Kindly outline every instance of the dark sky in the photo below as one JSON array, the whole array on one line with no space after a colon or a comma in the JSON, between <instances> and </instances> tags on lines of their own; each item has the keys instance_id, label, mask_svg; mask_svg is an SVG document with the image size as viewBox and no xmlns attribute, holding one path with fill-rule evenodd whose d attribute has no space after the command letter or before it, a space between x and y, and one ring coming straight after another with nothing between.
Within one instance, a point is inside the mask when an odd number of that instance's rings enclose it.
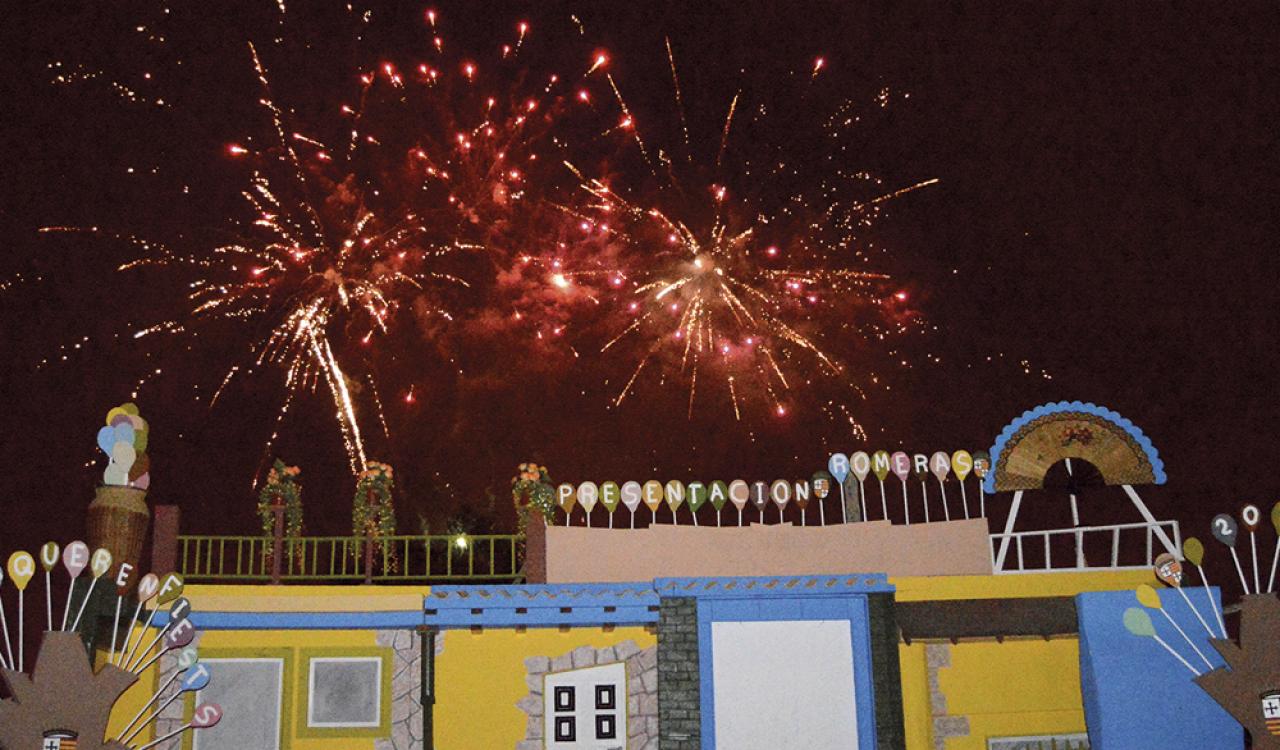
<instances>
[{"instance_id":1,"label":"dark sky","mask_svg":"<svg viewBox=\"0 0 1280 750\"><path fill-rule=\"evenodd\" d=\"M510 526L506 484L516 463L536 458L560 480L806 476L824 464L827 449L984 449L1007 421L1045 400L1082 399L1112 407L1145 429L1165 459L1170 484L1147 494L1156 513L1201 530L1212 515L1250 501L1268 508L1280 495L1276 471L1277 312L1275 239L1280 12L1275 4L957 3L666 3L438 4L448 37L476 46L490 44L521 18L554 35L575 12L602 47L642 119L671 118L664 35L679 52L691 119L714 127L733 88L824 55L836 88L858 97L884 86L912 93L877 129L873 148L857 162L898 185L936 176L941 184L895 203L875 232L916 305L941 331L913 346L917 368L889 375L900 387L855 406L872 439L861 447L812 414L746 427L715 416L683 419L683 399L641 398L611 412L597 375L513 378L492 389L431 377L415 410L391 408L395 440L380 450L402 472L401 527L414 532L421 513L439 530L448 518L467 512L476 531ZM2 549L76 537L100 467L92 439L103 414L160 362L112 338L177 303L173 282L158 274L115 275L110 270L132 251L115 242L37 236L44 223L95 225L148 237L224 226L222 214L236 210L244 173L221 155L225 144L262 129L244 42L270 49L281 28L296 49L278 52L275 66L299 109L329 110L341 100L334 77L382 54L408 54L424 43L420 3L385 3L363 44L330 6L291 0L283 28L271 1L175 4L166 18L160 4L30 3L9 8L3 28L3 117L0 279L19 272L44 279L0 294L1 405L0 461L9 485ZM254 533L251 486L281 393L271 377L236 386L226 404L211 411L190 402L191 388L226 366L199 352L160 351L164 374L144 389L139 403L152 425L153 500L182 504L190 532ZM309 527L320 534L349 529L350 482L323 392L296 406L278 451L302 467ZM125 105L99 84L54 88L46 65L60 59L125 72L158 70L154 91L171 99L172 110ZM1085 499L1084 521L1136 517L1116 510L1119 493L1099 493ZM82 334L92 339L65 364L38 370L36 364ZM198 199L170 200L175 184L195 185ZM145 43L139 22L167 36L163 45ZM1022 372L1021 359L1053 374L1051 382ZM521 347L501 354L519 367ZM126 173L157 164L158 175Z\"/></svg>"}]
</instances>

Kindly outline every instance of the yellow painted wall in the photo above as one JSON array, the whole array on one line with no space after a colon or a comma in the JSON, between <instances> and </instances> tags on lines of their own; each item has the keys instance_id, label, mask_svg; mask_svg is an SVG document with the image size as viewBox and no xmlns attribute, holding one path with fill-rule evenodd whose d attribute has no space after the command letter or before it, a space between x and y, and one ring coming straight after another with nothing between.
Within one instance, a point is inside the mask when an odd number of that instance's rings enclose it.
<instances>
[{"instance_id":1,"label":"yellow painted wall","mask_svg":"<svg viewBox=\"0 0 1280 750\"><path fill-rule=\"evenodd\" d=\"M331 586L191 585L183 593L192 602L193 622L199 624L199 611L274 612L360 612L420 610L427 588L407 586ZM306 707L296 685L299 650L314 648L370 648L376 646L374 630L342 630L338 631L210 631L200 635L199 652L215 659L219 650L242 651L258 648L289 649L292 654L293 678L285 680L284 692L291 726L286 727L289 750L372 750L375 740L366 738L301 738L294 731L300 716L305 721ZM151 667L114 707L107 736L115 737L154 693L158 685L157 669ZM102 649L97 656L99 666L105 664L107 653ZM153 727L149 726L139 737L153 739ZM149 630L142 645L150 642L156 631Z\"/></svg>"},{"instance_id":2,"label":"yellow painted wall","mask_svg":"<svg viewBox=\"0 0 1280 750\"><path fill-rule=\"evenodd\" d=\"M951 647L951 666L939 669L939 685L947 700L947 714L967 716L970 736L948 739L946 750L985 750L987 737L1029 736L1086 731L1080 687L1078 641L1074 637L1049 640L1007 640L1003 642L961 643Z\"/></svg>"},{"instance_id":3,"label":"yellow painted wall","mask_svg":"<svg viewBox=\"0 0 1280 750\"><path fill-rule=\"evenodd\" d=\"M642 649L655 645L657 637L643 628L633 627L606 631L600 628L575 628L565 632L552 628L531 628L522 633L509 629L488 629L478 632L458 630L445 632L443 653L436 659L437 700L434 713L435 750L491 750L509 749L526 736L528 716L514 704L529 693L524 659L534 656L556 657L582 646L605 648L632 639Z\"/></svg>"},{"instance_id":4,"label":"yellow painted wall","mask_svg":"<svg viewBox=\"0 0 1280 750\"><path fill-rule=\"evenodd\" d=\"M948 739L945 750L985 750L987 737L1028 736L1085 731L1079 672L1079 646L1076 638L1056 638L1050 641L1027 639L950 644L951 666L939 669L939 685L947 700L947 715L969 717L970 735ZM965 599L1074 596L1081 592L1130 589L1151 579L1148 570L982 576L914 577L891 578L898 601L935 601ZM925 643L899 644L902 678L906 742L908 750L933 749L933 714L930 699Z\"/></svg>"},{"instance_id":5,"label":"yellow painted wall","mask_svg":"<svg viewBox=\"0 0 1280 750\"><path fill-rule=\"evenodd\" d=\"M899 644L900 665L903 696L904 725L906 746L910 750L932 748L932 722L925 650L925 644L917 642L910 646Z\"/></svg>"}]
</instances>

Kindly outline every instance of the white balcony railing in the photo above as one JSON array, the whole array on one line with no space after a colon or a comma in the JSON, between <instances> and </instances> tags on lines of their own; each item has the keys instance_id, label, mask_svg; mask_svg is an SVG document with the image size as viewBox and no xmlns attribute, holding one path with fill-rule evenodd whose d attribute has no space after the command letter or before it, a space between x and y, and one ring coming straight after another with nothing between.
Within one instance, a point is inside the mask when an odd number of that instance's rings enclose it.
<instances>
[{"instance_id":1,"label":"white balcony railing","mask_svg":"<svg viewBox=\"0 0 1280 750\"><path fill-rule=\"evenodd\" d=\"M994 573L1048 572L1067 572L1106 569L1138 569L1151 566L1156 556L1166 551L1155 530L1161 528L1173 542L1176 549L1182 549L1178 521L1149 522L990 534L989 536ZM999 547L1008 537L1010 549L1003 566L995 568Z\"/></svg>"}]
</instances>

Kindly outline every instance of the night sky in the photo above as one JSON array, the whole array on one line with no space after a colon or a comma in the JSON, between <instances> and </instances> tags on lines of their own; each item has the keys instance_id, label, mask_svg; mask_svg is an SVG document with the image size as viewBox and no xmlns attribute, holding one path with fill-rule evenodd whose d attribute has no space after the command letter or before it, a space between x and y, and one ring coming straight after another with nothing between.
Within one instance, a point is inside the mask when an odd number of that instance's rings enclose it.
<instances>
[{"instance_id":1,"label":"night sky","mask_svg":"<svg viewBox=\"0 0 1280 750\"><path fill-rule=\"evenodd\" d=\"M518 20L533 24L527 55L546 64L578 14L642 122L674 122L664 36L677 52L691 127L715 134L733 90L765 91L767 82L824 56L824 88L870 104L880 88L911 93L869 124L865 151L849 164L900 185L937 177L939 184L893 201L870 234L914 309L938 329L902 343L910 367L883 370L891 388L850 404L871 437L865 445L802 404L782 419L760 412L737 423L723 407L685 417L686 393L649 387L617 409L607 408L626 361L556 364L515 334L483 351L445 350L433 341L401 349L388 369L415 387L415 404L386 393L392 438L370 449L398 468L401 530L416 533L422 516L438 531L461 515L474 532L511 529L508 481L521 460L545 462L556 481L801 477L823 467L829 450L981 450L1014 416L1047 400L1081 399L1113 408L1143 428L1164 457L1170 483L1145 494L1157 517L1179 517L1187 534L1203 530L1212 514L1279 500L1277 417L1276 113L1280 111L1280 10L1269 1L1187 6L1106 3L938 4L604 3L489 4L440 2L445 38L477 50L506 42ZM3 550L77 537L105 460L93 445L102 418L150 370L164 370L137 398L152 427L152 501L181 504L191 533L257 533L252 486L282 393L278 372L236 382L216 409L190 398L196 383L207 393L246 341L210 341L193 351L127 339L137 325L181 310L182 288L161 271L113 272L134 250L103 238L39 236L38 226L67 223L160 238L188 237L195 252L245 214L238 200L246 169L226 157L226 145L265 130L245 42L259 44L288 103L304 114L333 111L346 98L352 72L388 56L410 59L429 44L420 3L382 3L361 41L338 4L291 1L284 22L272 1L193 5L70 3L19 4L6 13L0 52L4 57L0 279L29 278L1 293L0 463L7 478ZM294 405L274 452L300 466L311 533L348 532L351 480L324 389ZM102 80L55 88L48 64L61 60L108 70L171 108L124 103ZM1138 520L1119 492L1098 491L1083 498L1083 521ZM1061 521L1065 505L1051 497L1029 511L1046 522ZM475 375L457 378L440 362L444 352L466 358ZM63 363L60 346L91 337Z\"/></svg>"}]
</instances>

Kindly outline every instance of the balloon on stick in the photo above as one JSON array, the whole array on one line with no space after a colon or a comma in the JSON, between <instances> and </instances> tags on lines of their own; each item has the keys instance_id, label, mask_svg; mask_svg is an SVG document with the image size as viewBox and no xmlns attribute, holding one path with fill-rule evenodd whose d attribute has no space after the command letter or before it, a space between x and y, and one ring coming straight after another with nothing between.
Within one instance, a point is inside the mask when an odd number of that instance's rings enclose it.
<instances>
[{"instance_id":1,"label":"balloon on stick","mask_svg":"<svg viewBox=\"0 0 1280 750\"><path fill-rule=\"evenodd\" d=\"M580 484L577 489L577 502L583 508L587 527L591 527L591 513L598 501L599 495L599 487L593 482L588 481Z\"/></svg>"},{"instance_id":2,"label":"balloon on stick","mask_svg":"<svg viewBox=\"0 0 1280 750\"><path fill-rule=\"evenodd\" d=\"M18 656L17 669L20 673L25 670L25 621L24 592L35 572L35 561L32 555L24 551L13 552L7 562L8 574L18 591Z\"/></svg>"},{"instance_id":3,"label":"balloon on stick","mask_svg":"<svg viewBox=\"0 0 1280 750\"><path fill-rule=\"evenodd\" d=\"M1245 595L1250 593L1235 547L1238 540L1238 527L1236 521L1228 514L1219 514L1211 521L1211 532L1215 539L1229 548Z\"/></svg>"},{"instance_id":4,"label":"balloon on stick","mask_svg":"<svg viewBox=\"0 0 1280 750\"><path fill-rule=\"evenodd\" d=\"M1216 637L1212 630L1199 611L1192 603L1182 586L1184 573L1181 561L1171 553L1165 552L1157 557L1153 565L1155 576L1160 580L1177 591L1194 614L1211 639Z\"/></svg>"},{"instance_id":5,"label":"balloon on stick","mask_svg":"<svg viewBox=\"0 0 1280 750\"><path fill-rule=\"evenodd\" d=\"M565 525L570 525L572 509L577 500L576 495L576 491L572 484L565 483L558 486L557 491L557 498L558 504L564 512L566 520Z\"/></svg>"},{"instance_id":6,"label":"balloon on stick","mask_svg":"<svg viewBox=\"0 0 1280 750\"><path fill-rule=\"evenodd\" d=\"M983 485L991 466L991 460L989 454L984 451L977 451L972 455L973 463L973 472L978 479L978 483L980 499L980 517L986 517L985 508L985 497L986 491Z\"/></svg>"},{"instance_id":7,"label":"balloon on stick","mask_svg":"<svg viewBox=\"0 0 1280 750\"><path fill-rule=\"evenodd\" d=\"M191 611L190 602L185 598L179 597L170 608L167 620L148 645L142 649L135 661L131 661L125 670L139 672L143 669L139 667L154 647L172 631L177 630L185 633L191 626L187 619ZM171 647L166 640L166 645L161 647L161 653ZM165 603L161 599L161 604ZM176 644L180 646L186 644Z\"/></svg>"},{"instance_id":8,"label":"balloon on stick","mask_svg":"<svg viewBox=\"0 0 1280 750\"><path fill-rule=\"evenodd\" d=\"M0 658L0 663L6 668L16 668L8 626L2 597L0 600L0 628L3 632L3 636L8 659ZM3 587L4 574L0 570L0 591Z\"/></svg>"},{"instance_id":9,"label":"balloon on stick","mask_svg":"<svg viewBox=\"0 0 1280 750\"><path fill-rule=\"evenodd\" d=\"M819 471L813 475L811 481L814 497L818 500L819 504L830 494L831 484L834 478L827 471ZM802 520L802 525L807 525L805 517L807 502L800 504Z\"/></svg>"},{"instance_id":10,"label":"balloon on stick","mask_svg":"<svg viewBox=\"0 0 1280 750\"><path fill-rule=\"evenodd\" d=\"M685 502L687 491L686 486L678 480L669 480L664 487L664 496L667 504L672 513L673 524L678 524L678 510Z\"/></svg>"},{"instance_id":11,"label":"balloon on stick","mask_svg":"<svg viewBox=\"0 0 1280 750\"><path fill-rule=\"evenodd\" d=\"M831 458L827 458L827 470L840 486L840 507L841 515L845 516L845 477L849 475L849 458L843 453L832 453ZM822 515L823 502L818 502L818 514ZM823 525L826 525L826 517L823 517ZM846 517L846 521L850 519Z\"/></svg>"},{"instance_id":12,"label":"balloon on stick","mask_svg":"<svg viewBox=\"0 0 1280 750\"><path fill-rule=\"evenodd\" d=\"M729 483L727 490L730 502L737 508L738 516L738 526L743 526L743 511L750 495L749 487L745 480L737 479ZM820 504L819 509L823 507Z\"/></svg>"},{"instance_id":13,"label":"balloon on stick","mask_svg":"<svg viewBox=\"0 0 1280 750\"><path fill-rule=\"evenodd\" d=\"M916 454L912 462L912 473L915 479L920 482L922 489L922 495L925 519L926 524L931 522L928 496L927 491L927 480L929 473L928 457L920 454Z\"/></svg>"},{"instance_id":14,"label":"balloon on stick","mask_svg":"<svg viewBox=\"0 0 1280 750\"><path fill-rule=\"evenodd\" d=\"M158 594L159 586L159 578L153 573L147 573L140 581L136 590L137 605L130 622L130 627L120 651L120 657L116 663L123 667L126 661L126 653L130 651L130 643L144 605Z\"/></svg>"},{"instance_id":15,"label":"balloon on stick","mask_svg":"<svg viewBox=\"0 0 1280 750\"><path fill-rule=\"evenodd\" d=\"M211 675L207 666L193 659L186 667L182 666L182 660L188 650L194 655L196 649L188 648L179 655L179 666L165 682L139 710L135 716L121 731L117 738L117 742L126 742L132 739L139 731L163 712L165 708L184 693L197 691L208 685ZM147 711L168 689L179 678L183 679L178 691L174 694L149 718L135 731L126 736Z\"/></svg>"},{"instance_id":16,"label":"balloon on stick","mask_svg":"<svg viewBox=\"0 0 1280 750\"><path fill-rule=\"evenodd\" d=\"M181 649L189 645L194 639L196 632L195 627L185 615L182 619L173 621L172 626L164 635L160 650L148 660L138 665L132 670L135 674L140 675L167 652L176 649Z\"/></svg>"},{"instance_id":17,"label":"balloon on stick","mask_svg":"<svg viewBox=\"0 0 1280 750\"><path fill-rule=\"evenodd\" d=\"M698 511L706 503L708 496L708 488L704 483L696 481L687 484L688 504L694 526L698 526Z\"/></svg>"},{"instance_id":18,"label":"balloon on stick","mask_svg":"<svg viewBox=\"0 0 1280 750\"><path fill-rule=\"evenodd\" d=\"M1149 609L1158 610L1175 629L1183 639L1204 662L1212 670L1214 666L1194 643L1183 629L1168 613L1164 608L1157 592L1149 584L1140 584L1136 590L1136 596L1141 604Z\"/></svg>"},{"instance_id":19,"label":"balloon on stick","mask_svg":"<svg viewBox=\"0 0 1280 750\"><path fill-rule=\"evenodd\" d=\"M1273 592L1277 568L1277 563L1280 563L1280 501L1273 506L1270 515L1271 522L1277 533L1277 538L1267 590L1269 592Z\"/></svg>"},{"instance_id":20,"label":"balloon on stick","mask_svg":"<svg viewBox=\"0 0 1280 750\"><path fill-rule=\"evenodd\" d=\"M631 518L631 528L635 529L636 512L641 502L642 487L637 481L628 481L623 484L621 488L621 500L624 506L629 510Z\"/></svg>"},{"instance_id":21,"label":"balloon on stick","mask_svg":"<svg viewBox=\"0 0 1280 750\"><path fill-rule=\"evenodd\" d=\"M1259 507L1248 503L1241 509L1241 519L1250 536L1253 568L1254 593L1261 593L1256 536L1256 532L1261 520Z\"/></svg>"},{"instance_id":22,"label":"balloon on stick","mask_svg":"<svg viewBox=\"0 0 1280 750\"><path fill-rule=\"evenodd\" d=\"M83 541L72 541L63 552L62 561L65 568L70 576L70 583L60 630L66 631L71 599L74 591L76 580L88 564L89 558L89 548Z\"/></svg>"},{"instance_id":23,"label":"balloon on stick","mask_svg":"<svg viewBox=\"0 0 1280 750\"><path fill-rule=\"evenodd\" d=\"M1226 639L1228 637L1223 616L1211 592L1203 566L1204 552L1204 545L1195 537L1188 537L1183 544L1183 552L1186 559L1195 565L1201 579L1203 589L1218 622L1222 638Z\"/></svg>"},{"instance_id":24,"label":"balloon on stick","mask_svg":"<svg viewBox=\"0 0 1280 750\"><path fill-rule=\"evenodd\" d=\"M1136 636L1150 638L1154 640L1193 674L1198 677L1200 673L1188 662L1162 639L1155 631L1154 625L1146 611L1132 606L1126 610L1123 616L1123 621L1127 630Z\"/></svg>"},{"instance_id":25,"label":"balloon on stick","mask_svg":"<svg viewBox=\"0 0 1280 750\"><path fill-rule=\"evenodd\" d=\"M109 571L113 561L111 553L103 547L94 552L89 565L92 577L90 586L81 602L77 615L71 627L72 632L77 630L87 604L99 579Z\"/></svg>"},{"instance_id":26,"label":"balloon on stick","mask_svg":"<svg viewBox=\"0 0 1280 750\"><path fill-rule=\"evenodd\" d=\"M115 580L116 585L117 599L113 624L111 645L109 654L108 663L113 663L117 646L121 612L124 598L128 594L129 582L133 568L130 563L122 562Z\"/></svg>"},{"instance_id":27,"label":"balloon on stick","mask_svg":"<svg viewBox=\"0 0 1280 750\"><path fill-rule=\"evenodd\" d=\"M960 489L965 519L970 519L970 513L965 486L965 480L973 468L973 458L966 450L958 450L952 454L951 459L952 470L956 476Z\"/></svg>"},{"instance_id":28,"label":"balloon on stick","mask_svg":"<svg viewBox=\"0 0 1280 750\"><path fill-rule=\"evenodd\" d=\"M716 524L720 527L722 520L722 508L729 502L728 488L727 484L721 480L716 480L712 482L709 495L709 501L716 510Z\"/></svg>"},{"instance_id":29,"label":"balloon on stick","mask_svg":"<svg viewBox=\"0 0 1280 750\"><path fill-rule=\"evenodd\" d=\"M910 457L904 452L899 451L894 453L890 458L892 472L900 481L902 485L902 491L905 523L910 525L910 518L908 501L906 480L911 470L911 464Z\"/></svg>"},{"instance_id":30,"label":"balloon on stick","mask_svg":"<svg viewBox=\"0 0 1280 750\"><path fill-rule=\"evenodd\" d=\"M613 522L614 514L620 500L620 487L616 482L608 481L602 484L600 489L601 503L606 509L608 513L608 527L613 529Z\"/></svg>"},{"instance_id":31,"label":"balloon on stick","mask_svg":"<svg viewBox=\"0 0 1280 750\"><path fill-rule=\"evenodd\" d=\"M194 711L192 721L146 744L140 746L135 750L146 750L164 743L188 730L208 728L217 724L222 716L222 709L217 703L207 703L199 705Z\"/></svg>"},{"instance_id":32,"label":"balloon on stick","mask_svg":"<svg viewBox=\"0 0 1280 750\"><path fill-rule=\"evenodd\" d=\"M46 589L47 630L52 632L53 628L51 571L58 563L61 551L59 545L51 541L42 546L40 552L40 561L43 569Z\"/></svg>"},{"instance_id":33,"label":"balloon on stick","mask_svg":"<svg viewBox=\"0 0 1280 750\"><path fill-rule=\"evenodd\" d=\"M871 472L871 458L865 451L859 451L850 456L850 469L857 480L859 485L859 493L864 521L869 519L867 512L867 505L865 489L865 481ZM887 503L882 495L882 519L888 521Z\"/></svg>"},{"instance_id":34,"label":"balloon on stick","mask_svg":"<svg viewBox=\"0 0 1280 750\"><path fill-rule=\"evenodd\" d=\"M882 506L885 512L885 520L889 520L887 513L887 501L884 483L890 472L890 455L885 451L881 450L876 452L872 455L872 472L877 478L879 485L882 502Z\"/></svg>"}]
</instances>

